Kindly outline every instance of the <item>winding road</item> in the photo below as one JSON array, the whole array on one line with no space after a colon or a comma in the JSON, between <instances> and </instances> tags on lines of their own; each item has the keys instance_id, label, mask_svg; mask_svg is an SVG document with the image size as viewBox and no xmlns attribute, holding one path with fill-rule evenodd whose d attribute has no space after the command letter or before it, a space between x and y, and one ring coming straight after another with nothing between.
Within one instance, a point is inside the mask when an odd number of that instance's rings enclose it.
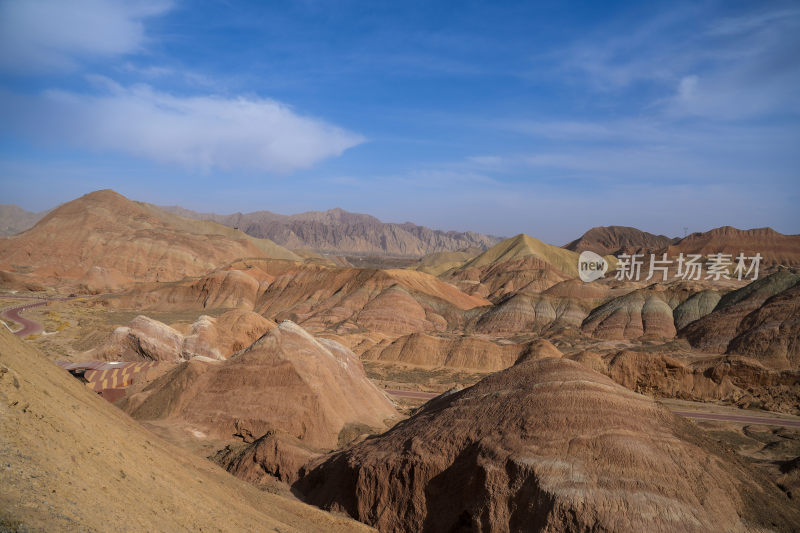
<instances>
[{"instance_id":1,"label":"winding road","mask_svg":"<svg viewBox=\"0 0 800 533\"><path fill-rule=\"evenodd\" d=\"M38 333L43 330L43 326L39 323L21 316L22 312L28 309L45 305L51 300L40 300L35 303L14 307L3 312L1 317L13 321L22 325L22 328L14 332L15 335L22 337L32 334Z\"/></svg>"}]
</instances>

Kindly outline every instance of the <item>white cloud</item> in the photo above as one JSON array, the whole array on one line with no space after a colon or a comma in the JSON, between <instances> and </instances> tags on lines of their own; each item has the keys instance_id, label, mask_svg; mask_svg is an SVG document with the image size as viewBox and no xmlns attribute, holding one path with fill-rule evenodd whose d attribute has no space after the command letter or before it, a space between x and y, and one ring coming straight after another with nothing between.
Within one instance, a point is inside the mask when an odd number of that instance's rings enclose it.
<instances>
[{"instance_id":1,"label":"white cloud","mask_svg":"<svg viewBox=\"0 0 800 533\"><path fill-rule=\"evenodd\" d=\"M5 0L0 3L0 68L17 71L37 71L73 68L80 57L112 57L141 50L146 40L143 20L163 13L170 9L171 2L164 0L119 1L115 0Z\"/></svg>"},{"instance_id":2,"label":"white cloud","mask_svg":"<svg viewBox=\"0 0 800 533\"><path fill-rule=\"evenodd\" d=\"M226 170L240 169L270 172L286 172L310 166L322 159L339 155L345 150L363 142L363 137L317 119L299 115L289 107L274 100L248 97L228 98L213 96L180 97L157 91L146 85L123 87L108 79L99 77L94 80L106 89L99 95L86 95L57 90L48 91L36 98L4 97L0 113L8 119L9 126L34 138L96 150L120 152L164 163L170 163L201 170L221 169Z\"/></svg>"}]
</instances>

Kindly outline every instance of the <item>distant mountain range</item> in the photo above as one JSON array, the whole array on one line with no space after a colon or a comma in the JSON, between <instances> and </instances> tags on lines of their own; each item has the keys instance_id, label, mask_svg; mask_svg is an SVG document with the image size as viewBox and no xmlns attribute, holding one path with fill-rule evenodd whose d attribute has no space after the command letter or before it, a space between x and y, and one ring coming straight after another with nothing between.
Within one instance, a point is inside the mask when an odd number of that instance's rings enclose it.
<instances>
[{"instance_id":1,"label":"distant mountain range","mask_svg":"<svg viewBox=\"0 0 800 533\"><path fill-rule=\"evenodd\" d=\"M500 242L502 238L478 233L435 230L408 222L403 224L385 223L370 215L353 213L337 208L322 212L315 211L292 215L282 215L266 211L221 215L210 213L200 213L175 206L167 206L159 209L188 218L214 221L224 225L237 228L254 237L267 238L289 249L311 249L323 253L365 255L385 255L403 257L419 257L432 253L458 250L477 247L485 250Z\"/></svg>"},{"instance_id":2,"label":"distant mountain range","mask_svg":"<svg viewBox=\"0 0 800 533\"><path fill-rule=\"evenodd\" d=\"M40 213L30 212L12 204L0 204L0 237L15 235L31 227L48 213L46 211Z\"/></svg>"},{"instance_id":3,"label":"distant mountain range","mask_svg":"<svg viewBox=\"0 0 800 533\"><path fill-rule=\"evenodd\" d=\"M252 237L270 240L284 248L292 250L311 250L327 254L353 256L380 256L392 258L417 258L431 254L469 251L471 257L500 243L503 238L478 233L436 230L410 223L385 223L370 215L349 212L338 208L322 212L314 211L292 215L282 215L267 211L223 215L212 213L201 213L175 206L162 207L146 204L149 208L190 219L213 222L239 230ZM691 234L684 238L676 238L645 232L633 227L617 226L594 227L562 248L574 252L590 250L603 255L618 255L622 253L668 253L669 257L682 253L731 253L762 254L764 264L796 265L800 256L800 236L781 234L769 228L742 230L728 226ZM0 205L0 237L13 235L30 228L49 212L33 213L14 205Z\"/></svg>"}]
</instances>

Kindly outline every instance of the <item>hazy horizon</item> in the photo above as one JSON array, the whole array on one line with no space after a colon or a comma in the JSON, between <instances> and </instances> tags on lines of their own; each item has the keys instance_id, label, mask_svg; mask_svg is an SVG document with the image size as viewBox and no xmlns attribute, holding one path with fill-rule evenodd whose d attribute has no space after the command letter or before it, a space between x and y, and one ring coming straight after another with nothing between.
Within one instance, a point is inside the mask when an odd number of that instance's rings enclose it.
<instances>
[{"instance_id":1,"label":"hazy horizon","mask_svg":"<svg viewBox=\"0 0 800 533\"><path fill-rule=\"evenodd\" d=\"M237 210L226 212L205 211L189 208L184 205L154 202L137 198L129 198L130 200L149 203L161 207L177 207L190 210L201 214L230 215L238 213L245 214L262 211L266 211L280 215L292 215L310 212L323 212L343 208L336 206L326 209L316 209L299 212L282 212L270 209L242 210ZM510 234L494 234L478 230L466 228L429 227L434 230L481 233L496 237L509 238L524 233L548 243L558 246L563 246L580 237L587 231L597 226L588 227L563 242L550 241L535 234L522 231ZM640 227L635 228L649 233L666 236L672 238L681 238L692 233L709 231L721 226L714 226L700 229L694 229L690 231L687 227L681 234L660 234ZM426 226L413 220L385 220L367 212L355 212L344 209L348 212L373 216L383 223L392 223L401 224L410 222L418 225ZM36 211L27 209L23 206L17 206L32 212L40 213L54 209L67 202L63 202L52 207ZM753 227L738 227L733 224L723 224L723 226L731 226L741 230L760 229ZM625 226L620 224L604 224L601 226ZM783 233L789 235L795 235L790 233ZM776 231L780 231L773 227Z\"/></svg>"}]
</instances>

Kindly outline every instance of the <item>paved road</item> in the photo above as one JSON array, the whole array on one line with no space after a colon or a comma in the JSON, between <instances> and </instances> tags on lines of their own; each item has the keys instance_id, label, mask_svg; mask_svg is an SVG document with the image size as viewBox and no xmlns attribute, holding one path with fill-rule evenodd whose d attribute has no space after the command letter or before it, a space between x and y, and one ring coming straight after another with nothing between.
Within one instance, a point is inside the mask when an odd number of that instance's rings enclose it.
<instances>
[{"instance_id":1,"label":"paved road","mask_svg":"<svg viewBox=\"0 0 800 533\"><path fill-rule=\"evenodd\" d=\"M46 305L49 300L42 300L35 303L27 304L9 309L2 313L2 317L11 320L20 324L23 326L20 330L13 332L18 336L23 337L28 335L37 333L43 330L43 326L37 322L27 319L19 314L28 309L44 305Z\"/></svg>"},{"instance_id":2,"label":"paved road","mask_svg":"<svg viewBox=\"0 0 800 533\"><path fill-rule=\"evenodd\" d=\"M779 426L784 427L796 427L800 428L800 418L774 418L765 416L749 415L739 415L680 410L668 406L674 413L688 418L738 422L750 424L755 424ZM423 399L427 400L435 397L439 395L438 393L432 393L417 391L406 391L391 389L383 389L387 394L398 397L402 397L414 399Z\"/></svg>"}]
</instances>

